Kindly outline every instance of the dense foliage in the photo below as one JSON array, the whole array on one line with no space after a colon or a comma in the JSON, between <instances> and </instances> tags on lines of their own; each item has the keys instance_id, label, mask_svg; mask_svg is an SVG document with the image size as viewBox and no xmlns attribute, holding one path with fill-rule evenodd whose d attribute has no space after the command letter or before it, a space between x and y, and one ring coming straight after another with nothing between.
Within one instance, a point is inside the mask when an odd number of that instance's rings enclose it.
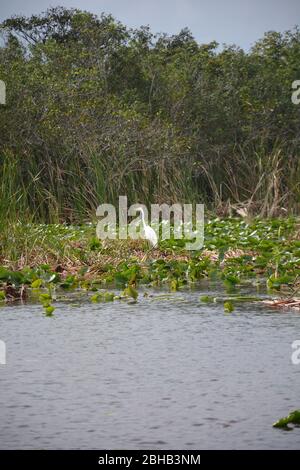
<instances>
[{"instance_id":1,"label":"dense foliage","mask_svg":"<svg viewBox=\"0 0 300 470\"><path fill-rule=\"evenodd\" d=\"M225 212L239 205L263 216L299 211L300 194L299 133L300 107L291 102L292 82L300 77L300 31L296 29L283 34L269 31L248 53L235 46L219 47L218 43L198 44L186 28L174 36L154 35L147 26L132 31L108 15L98 17L88 12L55 8L32 18L16 17L4 21L1 26L3 41L0 50L0 78L5 81L7 89L7 105L1 106L0 123L0 218L27 216L39 221L77 220L88 217L100 202L115 202L119 194L126 194L130 202L205 202L217 210Z\"/></svg>"}]
</instances>

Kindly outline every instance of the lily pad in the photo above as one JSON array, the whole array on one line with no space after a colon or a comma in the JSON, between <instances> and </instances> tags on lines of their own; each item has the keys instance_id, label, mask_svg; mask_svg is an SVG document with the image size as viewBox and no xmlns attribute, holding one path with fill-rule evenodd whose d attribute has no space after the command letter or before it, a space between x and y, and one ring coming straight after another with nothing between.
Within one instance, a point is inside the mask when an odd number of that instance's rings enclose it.
<instances>
[{"instance_id":1,"label":"lily pad","mask_svg":"<svg viewBox=\"0 0 300 470\"><path fill-rule=\"evenodd\" d=\"M285 417L280 419L273 424L273 427L277 428L288 429L293 429L287 425L291 424L296 426L300 426L300 410L295 410L291 412L290 413L289 415Z\"/></svg>"}]
</instances>

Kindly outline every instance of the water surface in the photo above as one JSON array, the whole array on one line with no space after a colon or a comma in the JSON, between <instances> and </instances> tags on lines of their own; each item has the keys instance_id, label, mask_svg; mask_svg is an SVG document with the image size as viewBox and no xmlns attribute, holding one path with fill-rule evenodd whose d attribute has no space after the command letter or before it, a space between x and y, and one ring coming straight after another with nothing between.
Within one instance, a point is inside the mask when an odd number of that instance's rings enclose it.
<instances>
[{"instance_id":1,"label":"water surface","mask_svg":"<svg viewBox=\"0 0 300 470\"><path fill-rule=\"evenodd\" d=\"M150 448L154 449L299 448L300 428L288 432L272 428L272 423L292 410L300 407L300 366L291 364L292 341L300 338L300 314L292 311L281 312L251 304L241 304L232 314L224 314L222 304L205 305L198 302L200 292L173 293L171 298L141 297L136 305L119 302L95 304L84 302L77 307L61 302L56 306L55 318L45 318L39 305L7 306L0 308L0 337L7 344L7 366L0 365L0 448L5 449L137 449Z\"/></svg>"}]
</instances>

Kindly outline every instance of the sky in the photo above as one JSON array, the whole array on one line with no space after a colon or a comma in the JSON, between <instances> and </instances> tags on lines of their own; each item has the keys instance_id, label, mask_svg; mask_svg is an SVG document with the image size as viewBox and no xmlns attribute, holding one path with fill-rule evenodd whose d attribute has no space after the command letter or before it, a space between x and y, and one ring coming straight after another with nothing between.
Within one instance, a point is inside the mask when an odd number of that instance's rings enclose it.
<instances>
[{"instance_id":1,"label":"sky","mask_svg":"<svg viewBox=\"0 0 300 470\"><path fill-rule=\"evenodd\" d=\"M300 0L149 0L26 0L0 0L0 21L13 15L22 14L29 15L43 11L52 6L61 6L78 8L98 14L102 12L110 13L127 26L135 28L144 25L150 25L152 32L165 32L171 34L175 34L185 27L189 28L198 42L205 43L215 40L221 44L235 44L247 50L251 47L256 40L262 37L264 33L271 30L282 31L289 29L300 23Z\"/></svg>"}]
</instances>

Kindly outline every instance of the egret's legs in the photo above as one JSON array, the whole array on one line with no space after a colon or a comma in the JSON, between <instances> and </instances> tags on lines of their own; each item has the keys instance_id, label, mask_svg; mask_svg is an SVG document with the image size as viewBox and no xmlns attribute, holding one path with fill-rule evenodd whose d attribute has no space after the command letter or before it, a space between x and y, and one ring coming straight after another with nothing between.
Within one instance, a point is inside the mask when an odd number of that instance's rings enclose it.
<instances>
[{"instance_id":1,"label":"egret's legs","mask_svg":"<svg viewBox=\"0 0 300 470\"><path fill-rule=\"evenodd\" d=\"M147 258L149 254L153 249L157 248L157 245L155 246L150 247L143 257L141 261L144 262Z\"/></svg>"}]
</instances>

